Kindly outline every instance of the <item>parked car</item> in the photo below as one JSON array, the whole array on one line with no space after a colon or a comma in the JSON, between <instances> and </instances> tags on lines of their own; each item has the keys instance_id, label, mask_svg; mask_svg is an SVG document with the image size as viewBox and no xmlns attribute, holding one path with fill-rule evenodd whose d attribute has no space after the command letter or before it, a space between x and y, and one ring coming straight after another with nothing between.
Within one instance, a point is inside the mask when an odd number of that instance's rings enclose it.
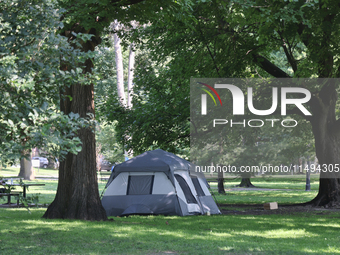
<instances>
[{"instance_id":1,"label":"parked car","mask_svg":"<svg viewBox=\"0 0 340 255\"><path fill-rule=\"evenodd\" d=\"M40 162L40 168L47 168L47 167L49 163L48 159L43 157L32 157L32 160L39 160Z\"/></svg>"},{"instance_id":2,"label":"parked car","mask_svg":"<svg viewBox=\"0 0 340 255\"><path fill-rule=\"evenodd\" d=\"M101 162L99 171L105 170L107 171L111 171L112 167L116 164L113 164L106 160L102 160Z\"/></svg>"}]
</instances>

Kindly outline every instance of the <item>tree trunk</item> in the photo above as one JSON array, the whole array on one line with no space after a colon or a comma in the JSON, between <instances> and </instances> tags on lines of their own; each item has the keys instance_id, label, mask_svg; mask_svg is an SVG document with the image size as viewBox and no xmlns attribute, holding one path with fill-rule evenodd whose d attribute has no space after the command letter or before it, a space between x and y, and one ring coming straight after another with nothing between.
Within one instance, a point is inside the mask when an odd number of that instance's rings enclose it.
<instances>
[{"instance_id":1,"label":"tree trunk","mask_svg":"<svg viewBox=\"0 0 340 255\"><path fill-rule=\"evenodd\" d=\"M250 178L243 178L242 177L241 182L238 186L237 184L237 187L245 187L250 188L255 187L251 182Z\"/></svg>"},{"instance_id":2,"label":"tree trunk","mask_svg":"<svg viewBox=\"0 0 340 255\"><path fill-rule=\"evenodd\" d=\"M18 177L24 178L24 180L34 180L35 178L35 172L30 159L31 158L27 159L24 156L30 153L27 151L23 151L22 154L22 156L20 160L20 171L18 175Z\"/></svg>"},{"instance_id":3,"label":"tree trunk","mask_svg":"<svg viewBox=\"0 0 340 255\"><path fill-rule=\"evenodd\" d=\"M339 179L331 178L322 178L321 176L319 183L319 191L317 196L310 202L307 204L311 204L315 206L322 206L329 207L336 206L340 204L339 193L340 186Z\"/></svg>"},{"instance_id":4,"label":"tree trunk","mask_svg":"<svg viewBox=\"0 0 340 255\"><path fill-rule=\"evenodd\" d=\"M133 85L134 70L135 56L134 45L133 42L130 46L129 57L128 77L128 101L127 106L128 108L132 108L132 103Z\"/></svg>"},{"instance_id":5,"label":"tree trunk","mask_svg":"<svg viewBox=\"0 0 340 255\"><path fill-rule=\"evenodd\" d=\"M122 50L121 49L120 39L117 34L116 32L114 34L114 39L115 59L116 65L117 83L117 87L118 97L120 101L123 106L126 106L126 102L124 86L123 66ZM119 30L119 23L116 19L112 24L112 26L115 32Z\"/></svg>"},{"instance_id":6,"label":"tree trunk","mask_svg":"<svg viewBox=\"0 0 340 255\"><path fill-rule=\"evenodd\" d=\"M219 171L218 174L218 193L222 194L226 194L225 193L224 183L223 172Z\"/></svg>"},{"instance_id":7,"label":"tree trunk","mask_svg":"<svg viewBox=\"0 0 340 255\"><path fill-rule=\"evenodd\" d=\"M340 205L340 182L339 173L324 172L323 170L328 170L335 169L335 167L340 165L340 134L335 135L334 133L329 131L324 130L317 136L315 136L316 150L316 154L318 158L321 170L320 175L319 186L319 190L318 195L309 203L315 206L324 206L329 207L333 206Z\"/></svg>"},{"instance_id":8,"label":"tree trunk","mask_svg":"<svg viewBox=\"0 0 340 255\"><path fill-rule=\"evenodd\" d=\"M314 134L315 140L316 155L318 159L321 169L319 184L319 190L318 195L309 203L315 206L334 206L340 204L340 180L339 171L335 173L336 167L340 168L340 120L336 120L335 115L337 96L336 88L333 80L329 79L327 83L323 87L318 97L312 98L311 107L314 116L311 119L312 129Z\"/></svg>"},{"instance_id":9,"label":"tree trunk","mask_svg":"<svg viewBox=\"0 0 340 255\"><path fill-rule=\"evenodd\" d=\"M46 218L96 220L107 220L106 212L102 206L99 194L96 167L96 151L94 127L88 127L79 129L77 134L82 142L82 150L76 155L68 153L65 160L60 162L58 187L56 196L54 200L48 208L43 217ZM72 113L77 113L82 117L86 118L88 113L94 114L94 89L93 85L75 84L64 90L63 94L71 97L61 97L60 109L66 114ZM100 40L99 36L92 37L92 41L88 41L82 45L82 50L86 52L90 50L93 51L95 46L99 44ZM86 60L84 73L91 72L93 65L91 60ZM89 34L96 34L96 31L90 31ZM87 31L82 30L77 32L87 33ZM62 66L61 69L66 69L66 66Z\"/></svg>"},{"instance_id":10,"label":"tree trunk","mask_svg":"<svg viewBox=\"0 0 340 255\"><path fill-rule=\"evenodd\" d=\"M102 156L100 153L101 153L101 148L102 148L101 144L98 145L97 143L96 150L96 170L99 171L101 170L101 166Z\"/></svg>"}]
</instances>

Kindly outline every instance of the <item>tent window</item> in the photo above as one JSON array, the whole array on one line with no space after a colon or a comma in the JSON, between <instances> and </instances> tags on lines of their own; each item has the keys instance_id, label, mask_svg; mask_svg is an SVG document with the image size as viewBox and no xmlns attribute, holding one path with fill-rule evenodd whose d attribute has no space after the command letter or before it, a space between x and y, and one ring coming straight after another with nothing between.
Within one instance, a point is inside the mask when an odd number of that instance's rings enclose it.
<instances>
[{"instance_id":1,"label":"tent window","mask_svg":"<svg viewBox=\"0 0 340 255\"><path fill-rule=\"evenodd\" d=\"M132 176L129 176L128 180L127 191L127 195L145 195L152 194L153 185L154 179L154 175L136 175Z\"/></svg>"},{"instance_id":2,"label":"tent window","mask_svg":"<svg viewBox=\"0 0 340 255\"><path fill-rule=\"evenodd\" d=\"M205 194L199 182L198 178L191 178L195 188L198 196L205 196Z\"/></svg>"},{"instance_id":3,"label":"tent window","mask_svg":"<svg viewBox=\"0 0 340 255\"><path fill-rule=\"evenodd\" d=\"M184 194L187 201L187 203L193 203L197 204L197 202L192 193L189 186L183 177L177 174L175 174L175 177L179 184Z\"/></svg>"}]
</instances>

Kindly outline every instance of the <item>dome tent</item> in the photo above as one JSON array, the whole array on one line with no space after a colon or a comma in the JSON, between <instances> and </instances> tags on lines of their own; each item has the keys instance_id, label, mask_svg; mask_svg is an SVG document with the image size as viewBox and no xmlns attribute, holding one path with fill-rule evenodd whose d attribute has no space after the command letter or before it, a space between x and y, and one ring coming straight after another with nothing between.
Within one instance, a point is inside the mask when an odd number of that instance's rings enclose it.
<instances>
[{"instance_id":1,"label":"dome tent","mask_svg":"<svg viewBox=\"0 0 340 255\"><path fill-rule=\"evenodd\" d=\"M106 190L102 199L102 204L108 216L119 216L135 214L149 214L178 215L182 216L189 215L205 214L208 210L211 214L221 214L208 189L208 185L204 176L200 173L195 173L191 163L171 153L158 149L152 151L148 151L129 160L115 166L113 170L106 186Z\"/></svg>"}]
</instances>

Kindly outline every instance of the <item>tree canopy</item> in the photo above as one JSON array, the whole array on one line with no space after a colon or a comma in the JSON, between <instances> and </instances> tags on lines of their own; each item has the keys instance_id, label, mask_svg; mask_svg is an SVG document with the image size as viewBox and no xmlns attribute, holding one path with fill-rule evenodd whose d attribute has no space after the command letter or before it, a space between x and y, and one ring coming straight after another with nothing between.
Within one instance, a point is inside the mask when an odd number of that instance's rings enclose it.
<instances>
[{"instance_id":1,"label":"tree canopy","mask_svg":"<svg viewBox=\"0 0 340 255\"><path fill-rule=\"evenodd\" d=\"M81 149L79 140L74 133L82 126L86 124L86 120L81 120L77 114L67 116L58 110L59 104L59 93L62 88L72 81L84 79L80 69L69 71L60 71L60 59L79 66L87 56L78 50L74 50L62 36L56 34L57 29L64 26L59 20L63 10L57 9L55 3L44 1L33 1L30 8L26 8L27 1L2 1L0 5L2 10L1 16L0 37L1 62L0 67L0 87L2 94L0 101L1 112L0 123L1 133L0 137L1 143L1 159L2 163L12 162L16 159L23 157L29 157L29 152L33 147L38 147L55 157L63 158L67 152L77 153Z\"/></svg>"},{"instance_id":2,"label":"tree canopy","mask_svg":"<svg viewBox=\"0 0 340 255\"><path fill-rule=\"evenodd\" d=\"M147 66L150 72L140 72L149 76L151 80L163 81L160 84L173 84L165 81L172 75L165 77L155 70L163 65L187 82L190 77L263 77L290 78L339 78L339 60L338 43L339 17L338 13L339 5L336 1L273 1L269 2L260 0L252 1L245 0L225 1L214 0L194 2L189 6L182 5L186 14L185 18L171 15L167 12L160 12L162 19L153 22L149 28L140 31L141 44L149 49L148 59L155 63ZM338 150L339 123L338 116L339 103L337 97L339 87L336 80L327 79L308 83L307 88L313 94L308 106L313 115L304 117L309 122L314 136L316 153L320 163L325 165L338 164L340 159L334 152ZM339 176L331 176L327 173L321 173L319 196L312 202L317 205L332 204L339 202ZM138 116L159 116L164 115L162 107L151 107L158 103L153 102L143 103L150 106L148 111L139 115L138 110L131 111L122 124L131 132L139 128ZM145 149L144 140L150 146L166 139L153 137L153 129L157 121L153 120L143 124L148 134L143 134L143 139L139 139L134 145L132 140L129 145ZM256 95L261 98L265 89L260 87ZM143 92L146 99L154 87L150 86L150 91ZM296 109L290 109L289 114L300 114ZM172 87L165 85L162 91L166 91ZM169 21L165 27L163 20ZM136 83L141 78L137 76ZM138 139L142 137L137 134Z\"/></svg>"}]
</instances>

